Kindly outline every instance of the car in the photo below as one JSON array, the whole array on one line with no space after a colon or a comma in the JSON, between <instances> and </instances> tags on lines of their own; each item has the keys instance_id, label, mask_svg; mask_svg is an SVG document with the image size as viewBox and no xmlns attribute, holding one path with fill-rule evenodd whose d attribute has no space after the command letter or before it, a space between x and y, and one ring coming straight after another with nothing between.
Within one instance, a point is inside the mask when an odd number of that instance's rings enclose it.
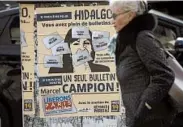
<instances>
[{"instance_id":1,"label":"car","mask_svg":"<svg viewBox=\"0 0 183 127\"><path fill-rule=\"evenodd\" d=\"M20 33L19 8L17 3L12 1L10 2L0 1L0 17L1 21L0 26L0 121L1 127L22 127L22 113L21 82L21 60L20 55L21 57L20 40ZM175 56L183 67L183 53L181 45L183 34L183 21L181 20L161 12L156 10L150 10L149 13L157 16L158 20L158 26L156 30L155 29L155 34L165 47ZM177 127L178 126L183 126L183 113L178 113L177 117L173 123L173 126Z\"/></svg>"},{"instance_id":2,"label":"car","mask_svg":"<svg viewBox=\"0 0 183 127\"><path fill-rule=\"evenodd\" d=\"M176 18L153 9L148 12L154 15L158 18L158 25L154 32L156 36L161 42L167 50L168 50L172 53L182 66L183 66L183 48L182 50L183 44L183 20Z\"/></svg>"},{"instance_id":3,"label":"car","mask_svg":"<svg viewBox=\"0 0 183 127\"><path fill-rule=\"evenodd\" d=\"M17 74L14 75L11 71L17 68L20 68L21 64L20 52L19 25L19 8L17 3L13 2L9 2L1 1L0 4L0 17L1 21L0 26L0 91L1 89L0 96L0 121L1 127L21 127L22 125L22 108L21 85L20 80L21 82L21 77L20 70L17 71Z\"/></svg>"},{"instance_id":4,"label":"car","mask_svg":"<svg viewBox=\"0 0 183 127\"><path fill-rule=\"evenodd\" d=\"M167 50L169 50L169 52L171 52L183 68L183 20L173 17L164 13L160 12L156 10L151 10L148 12L154 15L158 18L158 25L155 31L155 34L162 43ZM175 120L174 121L172 126L177 127L183 126L183 112L179 112L181 113L178 113Z\"/></svg>"}]
</instances>

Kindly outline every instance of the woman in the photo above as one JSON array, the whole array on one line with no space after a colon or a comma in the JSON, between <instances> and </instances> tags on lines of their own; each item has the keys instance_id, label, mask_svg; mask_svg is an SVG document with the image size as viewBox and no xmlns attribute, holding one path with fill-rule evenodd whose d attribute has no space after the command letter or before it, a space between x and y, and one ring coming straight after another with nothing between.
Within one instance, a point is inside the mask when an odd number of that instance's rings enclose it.
<instances>
[{"instance_id":1,"label":"woman","mask_svg":"<svg viewBox=\"0 0 183 127\"><path fill-rule=\"evenodd\" d=\"M128 127L169 127L174 117L175 111L171 106L168 101L168 92L172 85L174 81L174 74L167 64L165 56L151 36L152 32L155 28L157 21L154 16L146 13L146 4L141 1L132 1L114 0L110 2L110 7L113 13L113 25L117 33L116 46L114 49L115 51L117 76L121 87L123 102L126 109L126 122Z\"/></svg>"}]
</instances>

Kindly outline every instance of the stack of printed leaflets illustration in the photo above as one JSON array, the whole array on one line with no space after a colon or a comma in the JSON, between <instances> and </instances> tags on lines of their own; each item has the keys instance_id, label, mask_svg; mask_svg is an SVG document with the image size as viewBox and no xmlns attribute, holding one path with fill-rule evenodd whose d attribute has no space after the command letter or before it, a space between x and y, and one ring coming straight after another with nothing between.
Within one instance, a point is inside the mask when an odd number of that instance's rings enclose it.
<instances>
[{"instance_id":1,"label":"stack of printed leaflets illustration","mask_svg":"<svg viewBox=\"0 0 183 127\"><path fill-rule=\"evenodd\" d=\"M44 67L47 68L54 67L58 67L62 68L63 66L62 55L65 54L70 54L71 52L68 46L68 43L65 43L63 38L56 32L54 33L53 33L44 38L43 41L44 44L47 49L51 49L53 55L48 55L44 57Z\"/></svg>"}]
</instances>

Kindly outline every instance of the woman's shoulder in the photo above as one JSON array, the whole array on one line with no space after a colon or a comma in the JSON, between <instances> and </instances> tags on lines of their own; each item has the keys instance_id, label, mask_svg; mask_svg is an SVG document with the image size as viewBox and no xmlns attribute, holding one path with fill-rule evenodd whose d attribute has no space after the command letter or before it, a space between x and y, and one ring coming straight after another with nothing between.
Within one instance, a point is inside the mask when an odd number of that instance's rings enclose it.
<instances>
[{"instance_id":1,"label":"woman's shoulder","mask_svg":"<svg viewBox=\"0 0 183 127\"><path fill-rule=\"evenodd\" d=\"M153 31L146 30L144 31L139 32L138 36L137 34L136 42L136 46L139 45L144 46L142 45L150 47L152 48L153 47L163 48L163 46L160 40L154 35Z\"/></svg>"},{"instance_id":2,"label":"woman's shoulder","mask_svg":"<svg viewBox=\"0 0 183 127\"><path fill-rule=\"evenodd\" d=\"M140 39L145 38L150 38L154 39L155 37L152 31L148 30L142 30L144 31L140 31L137 35L137 39L140 38Z\"/></svg>"}]
</instances>

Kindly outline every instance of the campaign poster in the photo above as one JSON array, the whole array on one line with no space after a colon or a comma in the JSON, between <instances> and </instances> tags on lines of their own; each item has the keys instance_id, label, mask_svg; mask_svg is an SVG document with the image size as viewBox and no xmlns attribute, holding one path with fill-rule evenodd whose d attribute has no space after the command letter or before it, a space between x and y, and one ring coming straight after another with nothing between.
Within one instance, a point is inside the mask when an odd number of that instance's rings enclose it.
<instances>
[{"instance_id":1,"label":"campaign poster","mask_svg":"<svg viewBox=\"0 0 183 127\"><path fill-rule=\"evenodd\" d=\"M33 26L34 20L34 4L20 4L20 29L21 51L21 64L22 62L21 69L22 73L21 74L22 94L22 103L23 115L34 115L34 86L35 82L34 73L35 61L34 48L34 24Z\"/></svg>"},{"instance_id":2,"label":"campaign poster","mask_svg":"<svg viewBox=\"0 0 183 127\"><path fill-rule=\"evenodd\" d=\"M110 38L115 32L112 26L112 13L107 5L102 5L97 7L91 6L53 7L45 8L36 8L37 36L37 44L36 48L37 54L36 71L39 82L39 90L38 94L39 98L40 116L41 118L58 117L91 116L102 116L121 115L121 101L120 90L116 75L116 70L113 57L109 55L107 48Z\"/></svg>"},{"instance_id":3,"label":"campaign poster","mask_svg":"<svg viewBox=\"0 0 183 127\"><path fill-rule=\"evenodd\" d=\"M85 6L85 2L75 5L69 2L62 3L38 3L20 4L20 14L24 14L20 18L21 38L22 78L23 126L26 127L125 127L125 108L124 108L120 98L120 89L116 78L114 62L114 58L109 55L107 51L107 44L111 36L115 33L111 24L111 12L107 5L102 5L100 6L91 2ZM69 14L67 15L63 17L63 14Z\"/></svg>"}]
</instances>

